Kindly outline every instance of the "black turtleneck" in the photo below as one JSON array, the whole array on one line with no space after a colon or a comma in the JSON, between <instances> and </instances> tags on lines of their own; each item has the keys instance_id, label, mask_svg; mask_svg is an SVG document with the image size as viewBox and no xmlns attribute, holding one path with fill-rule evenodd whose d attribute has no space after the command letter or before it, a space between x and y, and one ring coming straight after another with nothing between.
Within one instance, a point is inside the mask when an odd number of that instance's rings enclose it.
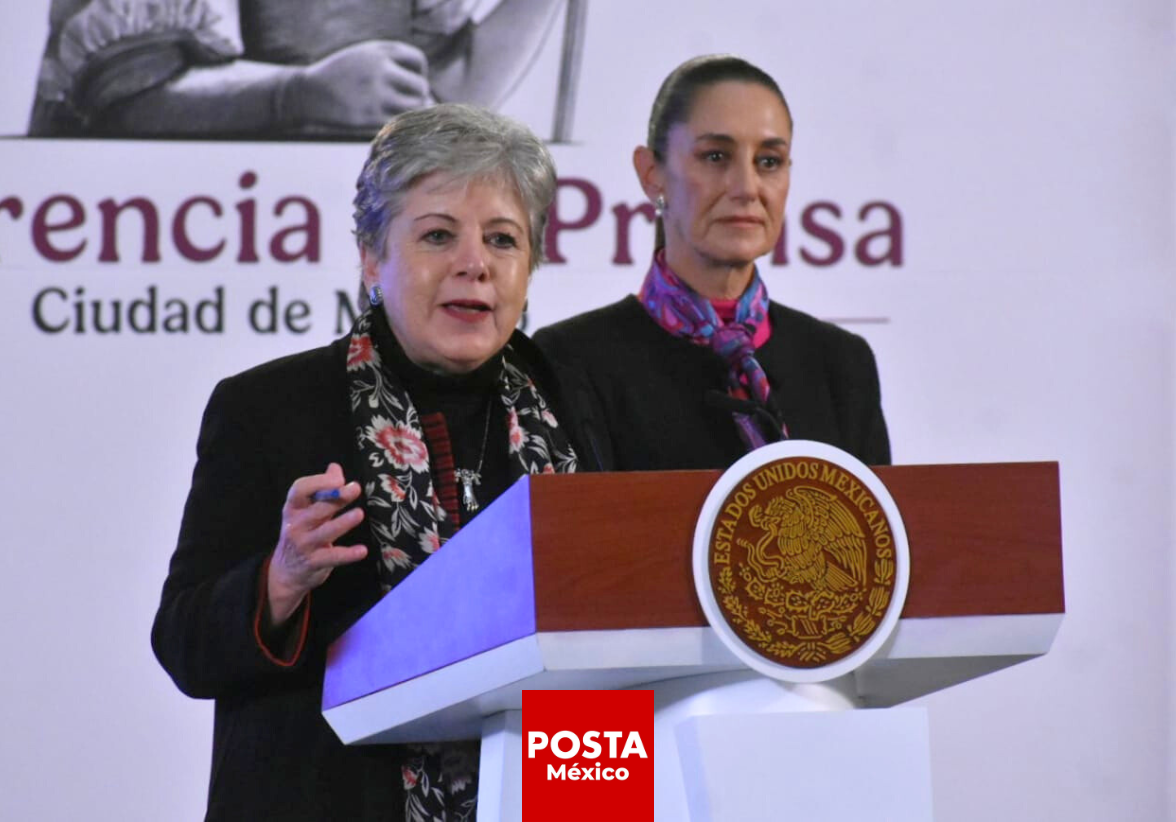
<instances>
[{"instance_id":1,"label":"black turtleneck","mask_svg":"<svg viewBox=\"0 0 1176 822\"><path fill-rule=\"evenodd\" d=\"M464 525L510 486L521 472L509 459L506 409L500 399L501 356L497 354L470 373L448 374L429 370L411 361L395 338L382 311L373 311L372 328L373 338L383 360L400 382L421 418L422 427L437 413L443 418L456 469L480 470L481 482L473 488L479 507L479 512L469 512L461 503L460 484L456 489L460 521ZM439 495L443 495L445 479L439 472L435 452L440 445L434 436L425 436L430 452L431 475Z\"/></svg>"}]
</instances>

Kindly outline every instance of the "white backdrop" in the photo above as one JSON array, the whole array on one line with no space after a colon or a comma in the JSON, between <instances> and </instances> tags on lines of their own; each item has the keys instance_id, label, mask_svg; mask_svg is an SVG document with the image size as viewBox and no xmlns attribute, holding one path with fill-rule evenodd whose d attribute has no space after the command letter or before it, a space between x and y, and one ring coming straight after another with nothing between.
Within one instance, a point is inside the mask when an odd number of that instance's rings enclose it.
<instances>
[{"instance_id":1,"label":"white backdrop","mask_svg":"<svg viewBox=\"0 0 1176 822\"><path fill-rule=\"evenodd\" d=\"M615 265L615 205L641 203L628 161L662 76L697 52L734 51L765 67L785 88L797 122L787 264L762 266L772 297L866 335L878 356L896 463L1058 460L1061 465L1067 616L1050 655L921 700L930 709L936 818L942 822L1176 820L1173 564L1176 215L1173 131L1174 7L1172 0L931 3L621 2L590 2L573 143L553 147L562 177L585 180L601 193L602 212L593 226L559 236L565 263L539 269L532 288L532 328L612 300L636 288L652 243L640 216L632 223L632 265ZM337 334L336 291L351 292L357 279L348 203L365 147L358 144L172 143L0 140L0 371L3 377L0 495L7 555L1 575L0 819L195 820L204 811L212 707L181 696L150 654L148 634L187 489L200 413L215 380L261 361L328 341ZM44 302L47 323L68 322L77 288L89 299L142 299L151 285L165 299L204 300L223 287L223 332L214 334L45 333L32 321L35 298L47 287L65 292ZM46 27L49 0L32 0L0 10L0 135L23 134ZM125 214L116 233L119 262L103 262L100 201L148 197L161 213L160 261L143 263L142 228ZM267 252L271 235L305 219L299 207L275 217L273 206L288 195L307 198L321 215L321 257L284 264ZM503 109L548 132L559 44L554 38ZM86 245L72 262L48 261L31 236L38 207L62 193L76 198L84 213L80 226L52 233L54 248ZM884 200L902 216L902 263L864 266L851 253L860 235L887 226L879 210L859 222L861 206ZM225 252L207 264L185 261L170 238L169 223L181 203L200 194L224 204L222 218L194 212L189 231L204 246L225 238ZM256 333L248 325L248 307L271 289L310 306L306 333ZM809 212L845 240L847 252L833 265L811 265L800 256L829 257L831 247L801 226L804 209L822 201L841 210ZM237 263L241 231L236 203L255 199L258 263ZM580 190L565 188L558 207L568 222L584 212ZM61 223L68 214L59 201L48 214Z\"/></svg>"}]
</instances>

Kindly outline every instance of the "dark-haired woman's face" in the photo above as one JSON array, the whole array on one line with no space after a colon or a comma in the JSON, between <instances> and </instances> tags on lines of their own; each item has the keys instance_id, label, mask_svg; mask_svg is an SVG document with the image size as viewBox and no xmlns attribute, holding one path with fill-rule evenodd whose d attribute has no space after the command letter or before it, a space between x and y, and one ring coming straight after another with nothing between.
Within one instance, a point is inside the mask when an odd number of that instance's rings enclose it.
<instances>
[{"instance_id":1,"label":"dark-haired woman's face","mask_svg":"<svg viewBox=\"0 0 1176 822\"><path fill-rule=\"evenodd\" d=\"M780 234L790 181L790 155L792 132L788 115L778 95L763 86L745 82L731 81L718 83L701 90L696 97L688 121L670 127L662 169L666 204L663 217L671 266L677 259L680 265L744 265L769 252Z\"/></svg>"}]
</instances>

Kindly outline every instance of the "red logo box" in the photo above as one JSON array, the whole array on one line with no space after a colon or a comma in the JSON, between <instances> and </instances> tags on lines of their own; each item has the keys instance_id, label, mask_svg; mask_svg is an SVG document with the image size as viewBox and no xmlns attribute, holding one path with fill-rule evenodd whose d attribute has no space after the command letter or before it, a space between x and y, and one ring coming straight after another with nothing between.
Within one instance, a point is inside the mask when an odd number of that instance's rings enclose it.
<instances>
[{"instance_id":1,"label":"red logo box","mask_svg":"<svg viewBox=\"0 0 1176 822\"><path fill-rule=\"evenodd\" d=\"M651 822L654 818L654 693L650 690L624 690L532 691L522 692L522 822Z\"/></svg>"}]
</instances>

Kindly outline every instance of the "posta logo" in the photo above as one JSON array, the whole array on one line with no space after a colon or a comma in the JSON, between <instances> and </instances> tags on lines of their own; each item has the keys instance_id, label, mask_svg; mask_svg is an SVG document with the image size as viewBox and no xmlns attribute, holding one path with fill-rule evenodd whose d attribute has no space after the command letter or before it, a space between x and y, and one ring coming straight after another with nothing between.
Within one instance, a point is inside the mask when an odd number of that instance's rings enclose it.
<instances>
[{"instance_id":1,"label":"posta logo","mask_svg":"<svg viewBox=\"0 0 1176 822\"><path fill-rule=\"evenodd\" d=\"M604 818L620 822L652 822L654 815L653 715L655 698L652 690L586 691L522 691L522 822L596 822Z\"/></svg>"}]
</instances>

